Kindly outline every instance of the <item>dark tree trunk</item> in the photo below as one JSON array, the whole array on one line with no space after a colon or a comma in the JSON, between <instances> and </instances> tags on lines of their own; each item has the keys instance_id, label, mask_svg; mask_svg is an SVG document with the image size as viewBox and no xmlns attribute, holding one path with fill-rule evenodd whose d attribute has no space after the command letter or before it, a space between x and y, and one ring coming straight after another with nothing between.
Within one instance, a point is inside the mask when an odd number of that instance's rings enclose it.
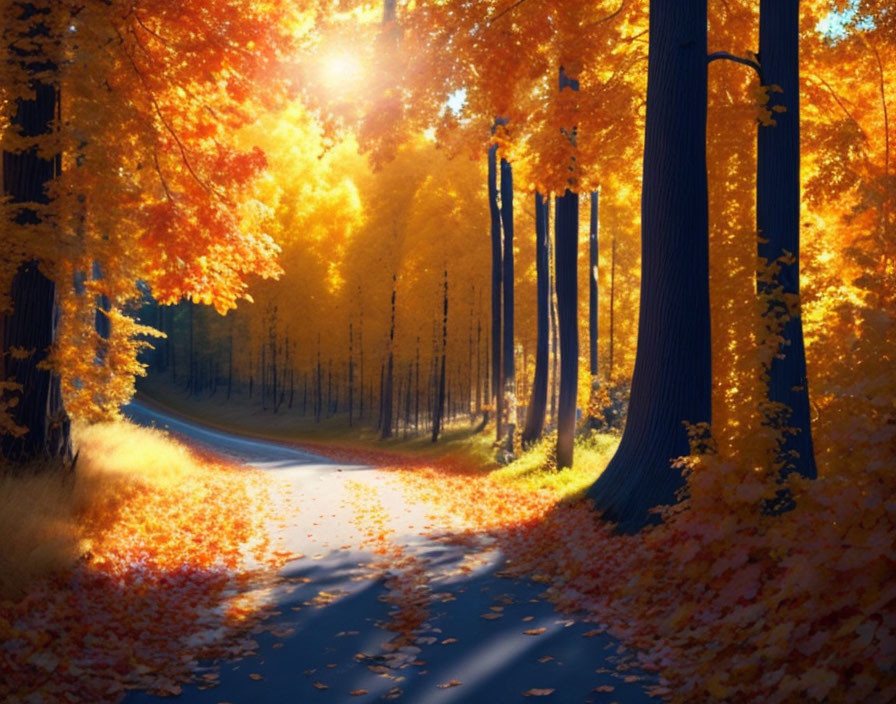
<instances>
[{"instance_id":1,"label":"dark tree trunk","mask_svg":"<svg viewBox=\"0 0 896 704\"><path fill-rule=\"evenodd\" d=\"M611 261L610 294L609 356L608 365L608 381L612 382L614 371L615 320L615 279L616 263L617 241L614 233L612 242Z\"/></svg>"},{"instance_id":2,"label":"dark tree trunk","mask_svg":"<svg viewBox=\"0 0 896 704\"><path fill-rule=\"evenodd\" d=\"M420 340L417 336L416 345L415 380L414 386L415 390L414 428L415 434L419 432L419 420L420 398Z\"/></svg>"},{"instance_id":3,"label":"dark tree trunk","mask_svg":"<svg viewBox=\"0 0 896 704\"><path fill-rule=\"evenodd\" d=\"M436 395L436 400L433 414L432 443L437 442L440 431L445 408L446 396L446 363L448 311L449 307L448 292L448 273L446 269L444 272L442 338L441 352Z\"/></svg>"},{"instance_id":4,"label":"dark tree trunk","mask_svg":"<svg viewBox=\"0 0 896 704\"><path fill-rule=\"evenodd\" d=\"M492 278L491 301L492 323L491 372L491 397L496 405L496 433L498 441L502 438L503 406L503 384L501 347L502 343L502 244L500 211L498 205L497 166L497 144L488 149L488 191L491 232L492 258Z\"/></svg>"},{"instance_id":5,"label":"dark tree trunk","mask_svg":"<svg viewBox=\"0 0 896 704\"><path fill-rule=\"evenodd\" d=\"M233 334L231 333L229 337L228 373L228 384L226 400L229 401L232 393L233 377Z\"/></svg>"},{"instance_id":6,"label":"dark tree trunk","mask_svg":"<svg viewBox=\"0 0 896 704\"><path fill-rule=\"evenodd\" d=\"M274 414L278 413L280 404L278 393L277 345L276 324L277 308L275 306L273 310L270 326L271 367L272 389L272 404Z\"/></svg>"},{"instance_id":7,"label":"dark tree trunk","mask_svg":"<svg viewBox=\"0 0 896 704\"><path fill-rule=\"evenodd\" d=\"M187 387L191 396L195 393L196 379L196 371L194 345L194 305L192 301L187 301L188 319L188 372Z\"/></svg>"},{"instance_id":8,"label":"dark tree trunk","mask_svg":"<svg viewBox=\"0 0 896 704\"><path fill-rule=\"evenodd\" d=\"M557 412L559 344L557 317L556 284L552 279L551 274L552 267L549 265L549 319L551 331L550 415L552 424L556 426L557 418ZM556 263L556 247L550 236L550 196L548 196L545 206L545 217L547 225L547 238L549 253L549 260L554 267Z\"/></svg>"},{"instance_id":9,"label":"dark tree trunk","mask_svg":"<svg viewBox=\"0 0 896 704\"><path fill-rule=\"evenodd\" d=\"M502 322L503 334L503 389L506 430L505 448L507 452L513 452L514 438L517 422L517 410L515 380L514 315L514 263L513 242L514 234L513 211L513 186L511 165L505 160L501 159L501 215L503 230L503 318Z\"/></svg>"},{"instance_id":10,"label":"dark tree trunk","mask_svg":"<svg viewBox=\"0 0 896 704\"><path fill-rule=\"evenodd\" d=\"M362 308L359 321L358 341L359 355L359 408L358 417L359 421L363 421L364 415L364 360L363 337L363 308ZM361 293L359 286L359 297Z\"/></svg>"},{"instance_id":11,"label":"dark tree trunk","mask_svg":"<svg viewBox=\"0 0 896 704\"><path fill-rule=\"evenodd\" d=\"M477 318L476 345L476 393L475 410L477 415L482 411L482 371L481 348L482 342L481 337L482 328L481 319Z\"/></svg>"},{"instance_id":12,"label":"dark tree trunk","mask_svg":"<svg viewBox=\"0 0 896 704\"><path fill-rule=\"evenodd\" d=\"M386 370L385 382L383 391L384 395L383 402L383 420L381 428L381 439L388 439L392 434L393 379L394 365L394 350L393 350L395 331L396 297L396 288L397 276L393 272L392 281L390 334L389 339L389 351Z\"/></svg>"},{"instance_id":13,"label":"dark tree trunk","mask_svg":"<svg viewBox=\"0 0 896 704\"><path fill-rule=\"evenodd\" d=\"M266 348L267 347L266 343L262 342L261 349L261 394L262 410L266 410L267 386Z\"/></svg>"},{"instance_id":14,"label":"dark tree trunk","mask_svg":"<svg viewBox=\"0 0 896 704\"><path fill-rule=\"evenodd\" d=\"M170 309L169 321L167 333L166 346L168 358L171 368L171 378L172 384L177 384L177 358L176 354L177 350L173 340L176 307L172 306Z\"/></svg>"},{"instance_id":15,"label":"dark tree trunk","mask_svg":"<svg viewBox=\"0 0 896 704\"><path fill-rule=\"evenodd\" d=\"M353 423L354 391L354 372L353 349L354 343L353 330L353 326L350 322L349 327L349 350L348 373L348 417L349 427L352 427Z\"/></svg>"},{"instance_id":16,"label":"dark tree trunk","mask_svg":"<svg viewBox=\"0 0 896 704\"><path fill-rule=\"evenodd\" d=\"M407 381L405 395L405 436L407 436L410 431L411 423L411 401L413 381L413 363L409 363L408 368Z\"/></svg>"},{"instance_id":17,"label":"dark tree trunk","mask_svg":"<svg viewBox=\"0 0 896 704\"><path fill-rule=\"evenodd\" d=\"M556 198L555 235L556 246L555 257L555 282L557 298L558 331L560 351L560 384L557 411L557 466L562 469L572 467L576 417L579 344L578 340L577 289L577 259L579 196L567 190L563 196Z\"/></svg>"},{"instance_id":18,"label":"dark tree trunk","mask_svg":"<svg viewBox=\"0 0 896 704\"><path fill-rule=\"evenodd\" d=\"M8 461L21 462L42 459L61 459L67 463L71 461L72 449L69 418L63 406L59 376L52 371L41 367L54 342L58 322L55 283L43 274L37 260L20 263L11 285L12 312L3 319L3 342L4 378L22 386L19 401L10 411L13 423L28 430L22 436L3 435L0 442L3 457ZM14 203L50 203L45 187L60 171L60 157L41 158L36 147L19 153L3 152L3 174L4 194ZM35 80L33 99L19 99L13 122L22 137L34 137L50 133L59 109L59 94L55 86ZM22 66L31 75L55 70L56 66L29 49L16 46L11 52L18 56ZM25 226L38 224L41 218L32 208L22 207L15 216L15 224ZM27 48L33 37L49 35L48 24L37 24L28 37L22 37ZM25 3L22 7L22 19L28 19L45 10ZM26 357L17 358L10 353L15 348L34 351Z\"/></svg>"},{"instance_id":19,"label":"dark tree trunk","mask_svg":"<svg viewBox=\"0 0 896 704\"><path fill-rule=\"evenodd\" d=\"M590 197L589 262L589 369L591 377L596 377L598 373L598 258L599 196L598 192L591 192Z\"/></svg>"},{"instance_id":20,"label":"dark tree trunk","mask_svg":"<svg viewBox=\"0 0 896 704\"><path fill-rule=\"evenodd\" d=\"M680 472L670 467L670 460L690 453L685 423L709 423L711 408L711 368L708 281L708 218L706 161L707 38L706 0L682 3L677 0L652 0L650 10L650 34L642 205L642 283L637 352L627 424L617 454L588 493L607 519L618 522L622 531L635 531L649 521L648 509L675 501L675 491L684 483Z\"/></svg>"},{"instance_id":21,"label":"dark tree trunk","mask_svg":"<svg viewBox=\"0 0 896 704\"><path fill-rule=\"evenodd\" d=\"M546 204L542 195L536 192L535 197L536 250L537 304L537 337L535 371L525 427L521 439L524 446L529 445L539 439L543 432L546 411L548 384L549 330L549 305L550 283L547 230Z\"/></svg>"},{"instance_id":22,"label":"dark tree trunk","mask_svg":"<svg viewBox=\"0 0 896 704\"><path fill-rule=\"evenodd\" d=\"M295 369L291 368L289 374L290 374L289 391L289 398L288 407L290 410L293 408L295 395L295 375L294 370Z\"/></svg>"},{"instance_id":23,"label":"dark tree trunk","mask_svg":"<svg viewBox=\"0 0 896 704\"><path fill-rule=\"evenodd\" d=\"M332 415L333 409L333 400L332 377L332 360L328 358L327 388L326 417L328 418Z\"/></svg>"},{"instance_id":24,"label":"dark tree trunk","mask_svg":"<svg viewBox=\"0 0 896 704\"><path fill-rule=\"evenodd\" d=\"M596 395L599 390L600 384L598 377L598 341L599 337L598 320L598 282L599 222L599 192L593 191L590 195L589 261L589 369L591 389L591 395L589 399L589 416L587 420L587 427L592 431L600 426L599 419L590 414L595 406Z\"/></svg>"},{"instance_id":25,"label":"dark tree trunk","mask_svg":"<svg viewBox=\"0 0 896 704\"><path fill-rule=\"evenodd\" d=\"M759 280L758 291L773 295L767 304L770 317L787 313L787 303L775 299L771 289L779 285L784 296L799 297L800 191L799 69L798 61L799 0L760 0L759 52L764 84L781 86L782 92L772 92L768 107L783 106L785 111L772 113L777 124L758 127L757 196L757 227L759 234L758 254L761 262L774 262L788 253L793 255L791 263L781 263L780 273L774 282ZM798 431L785 436L779 459L785 463L785 471L796 471L809 478L815 478L817 474L810 424L810 413L805 353L800 310L787 320L783 333L784 342L768 373L768 401L785 405L792 411L783 425Z\"/></svg>"},{"instance_id":26,"label":"dark tree trunk","mask_svg":"<svg viewBox=\"0 0 896 704\"><path fill-rule=\"evenodd\" d=\"M318 344L318 352L316 370L316 395L314 408L315 414L315 421L320 424L323 409L322 371L320 341L320 337L319 335Z\"/></svg>"},{"instance_id":27,"label":"dark tree trunk","mask_svg":"<svg viewBox=\"0 0 896 704\"><path fill-rule=\"evenodd\" d=\"M303 374L303 384L302 407L302 417L305 417L307 409L308 391L308 376L307 372Z\"/></svg>"},{"instance_id":28,"label":"dark tree trunk","mask_svg":"<svg viewBox=\"0 0 896 704\"><path fill-rule=\"evenodd\" d=\"M385 398L384 391L385 369L385 365L381 363L381 368L379 392L379 416L377 424L377 428L380 429L383 427L383 419Z\"/></svg>"},{"instance_id":29,"label":"dark tree trunk","mask_svg":"<svg viewBox=\"0 0 896 704\"><path fill-rule=\"evenodd\" d=\"M111 303L108 297L104 292L96 296L95 329L101 341L97 351L97 355L99 359L104 360L107 353L106 345L102 341L108 340L111 335L111 320L109 316L111 309ZM101 265L98 261L94 261L92 266L93 270L92 274L95 282L103 278Z\"/></svg>"}]
</instances>

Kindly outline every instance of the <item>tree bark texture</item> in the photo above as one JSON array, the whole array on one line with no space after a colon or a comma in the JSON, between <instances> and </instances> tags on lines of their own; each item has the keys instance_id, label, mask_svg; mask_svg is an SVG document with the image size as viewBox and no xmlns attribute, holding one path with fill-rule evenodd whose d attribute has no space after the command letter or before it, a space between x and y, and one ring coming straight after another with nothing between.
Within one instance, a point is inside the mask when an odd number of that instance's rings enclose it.
<instances>
[{"instance_id":1,"label":"tree bark texture","mask_svg":"<svg viewBox=\"0 0 896 704\"><path fill-rule=\"evenodd\" d=\"M30 260L20 264L11 286L12 311L3 317L3 356L4 378L22 386L19 401L10 411L14 423L28 430L21 436L3 435L0 439L0 451L6 460L18 463L46 459L70 461L72 452L69 418L63 406L59 376L52 371L41 367L54 343L58 320L55 283L43 274L38 261ZM50 203L46 187L61 169L59 156L48 159L41 158L36 147L19 153L3 152L3 175L4 193L14 203ZM33 137L50 133L59 109L59 95L56 86L34 80L34 98L19 99L13 121L23 136ZM56 68L54 64L24 48L11 47L13 55L18 55L22 64L31 75ZM16 225L33 225L40 222L38 214L24 204L15 219ZM28 4L22 6L23 18L27 19L50 9ZM46 25L37 23L30 36L46 35L50 31ZM13 354L13 350L30 351L26 356ZM24 45L28 47L29 37L23 37Z\"/></svg>"},{"instance_id":2,"label":"tree bark texture","mask_svg":"<svg viewBox=\"0 0 896 704\"><path fill-rule=\"evenodd\" d=\"M488 149L488 194L491 230L492 261L491 317L492 331L491 397L496 401L496 433L499 440L502 436L503 402L502 351L502 245L500 211L498 206L497 165L497 144Z\"/></svg>"},{"instance_id":3,"label":"tree bark texture","mask_svg":"<svg viewBox=\"0 0 896 704\"><path fill-rule=\"evenodd\" d=\"M500 170L501 215L503 234L503 256L502 279L503 296L502 345L504 411L506 415L506 428L505 447L508 452L512 452L517 421L517 410L515 380L514 317L514 257L513 246L514 234L513 211L513 191L512 168L506 160L501 159Z\"/></svg>"},{"instance_id":4,"label":"tree bark texture","mask_svg":"<svg viewBox=\"0 0 896 704\"><path fill-rule=\"evenodd\" d=\"M650 33L642 206L642 276L638 342L627 424L617 453L589 493L599 511L625 531L636 531L649 521L649 508L673 502L683 480L679 471L669 467L673 459L690 453L685 424L711 421L711 373L708 277L708 207L706 165L707 38L706 0L682 3L677 0L652 0L650 7Z\"/></svg>"},{"instance_id":5,"label":"tree bark texture","mask_svg":"<svg viewBox=\"0 0 896 704\"><path fill-rule=\"evenodd\" d=\"M567 468L572 466L576 418L579 343L578 336L577 301L578 297L577 282L577 257L579 202L578 194L566 190L563 196L556 198L555 235L555 278L560 356L560 378L557 411L557 468Z\"/></svg>"},{"instance_id":6,"label":"tree bark texture","mask_svg":"<svg viewBox=\"0 0 896 704\"><path fill-rule=\"evenodd\" d=\"M543 432L547 405L549 346L549 305L550 283L547 230L546 204L542 194L535 192L536 255L537 337L534 380L528 409L526 422L521 439L525 447L539 439Z\"/></svg>"},{"instance_id":7,"label":"tree bark texture","mask_svg":"<svg viewBox=\"0 0 896 704\"><path fill-rule=\"evenodd\" d=\"M793 255L792 263L782 264L777 281L786 296L799 296L800 191L799 70L798 60L799 0L760 0L759 52L764 84L781 86L782 92L772 92L768 107L783 106L785 111L772 113L776 124L758 126L757 205L758 253L761 261L773 262L788 253ZM798 309L788 320L783 331L785 342L780 355L772 360L769 372L768 397L771 402L785 404L791 412L786 425L798 431L795 435L787 434L781 453L790 469L812 479L817 475L811 431L806 362L801 317ZM783 301L769 301L770 312L787 309ZM767 285L759 281L759 293Z\"/></svg>"}]
</instances>

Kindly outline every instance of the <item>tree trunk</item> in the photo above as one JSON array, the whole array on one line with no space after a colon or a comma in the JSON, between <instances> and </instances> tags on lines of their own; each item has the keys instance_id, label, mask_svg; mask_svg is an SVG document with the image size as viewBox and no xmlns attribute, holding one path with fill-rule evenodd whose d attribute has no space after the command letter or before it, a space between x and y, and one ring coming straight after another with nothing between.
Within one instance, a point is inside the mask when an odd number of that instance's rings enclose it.
<instances>
[{"instance_id":1,"label":"tree trunk","mask_svg":"<svg viewBox=\"0 0 896 704\"><path fill-rule=\"evenodd\" d=\"M596 191L590 193L590 219L589 242L589 372L592 377L597 377L598 373L598 259L599 195Z\"/></svg>"},{"instance_id":2,"label":"tree trunk","mask_svg":"<svg viewBox=\"0 0 896 704\"><path fill-rule=\"evenodd\" d=\"M21 385L18 403L10 409L12 421L27 431L18 437L7 435L0 436L0 450L7 461L24 462L41 459L61 459L67 463L71 461L72 449L69 418L63 406L60 379L52 370L41 368L55 340L59 312L56 301L55 283L43 274L37 260L20 263L11 285L12 312L3 319L3 339L4 379ZM12 203L50 203L46 186L59 172L61 164L58 156L45 159L40 157L36 147L19 153L3 152L3 175L4 193ZM13 123L23 137L34 137L50 133L59 109L59 95L56 86L34 80L34 98L18 99ZM11 50L30 75L55 71L56 66L40 55L40 49L30 50L17 46ZM16 214L13 227L40 224L40 216L32 209L23 206ZM33 38L50 34L49 24L37 23L24 39L27 47ZM22 5L21 18L26 20L45 10L28 3ZM34 351L24 358L10 353L16 348Z\"/></svg>"},{"instance_id":3,"label":"tree trunk","mask_svg":"<svg viewBox=\"0 0 896 704\"><path fill-rule=\"evenodd\" d=\"M389 350L384 388L383 409L383 419L380 438L385 439L391 437L392 433L393 380L394 364L394 353L393 349L395 332L396 294L396 288L397 276L393 272L392 279L391 308L391 316L389 342Z\"/></svg>"},{"instance_id":4,"label":"tree trunk","mask_svg":"<svg viewBox=\"0 0 896 704\"><path fill-rule=\"evenodd\" d=\"M502 322L503 334L503 387L506 433L504 445L507 452L513 453L514 438L517 422L517 410L515 380L514 311L514 261L513 242L514 234L513 211L513 186L511 165L505 160L501 159L501 217L503 228L503 318Z\"/></svg>"},{"instance_id":5,"label":"tree trunk","mask_svg":"<svg viewBox=\"0 0 896 704\"><path fill-rule=\"evenodd\" d=\"M599 208L599 192L593 191L590 195L589 261L589 358L590 394L588 407L589 415L586 426L592 431L599 427L599 419L590 414L596 407L597 396L600 386L598 375L598 305L599 301L598 294Z\"/></svg>"},{"instance_id":6,"label":"tree trunk","mask_svg":"<svg viewBox=\"0 0 896 704\"><path fill-rule=\"evenodd\" d=\"M500 211L498 205L497 168L497 145L492 145L488 151L488 191L491 231L492 259L492 279L491 302L492 322L491 397L496 405L496 436L499 441L502 437L503 407L503 384L501 348L502 344L502 247Z\"/></svg>"},{"instance_id":7,"label":"tree trunk","mask_svg":"<svg viewBox=\"0 0 896 704\"><path fill-rule=\"evenodd\" d=\"M550 282L547 233L546 204L543 195L535 193L536 249L537 333L535 371L525 427L521 439L524 446L530 445L542 436L546 411L548 384L549 333L549 304Z\"/></svg>"},{"instance_id":8,"label":"tree trunk","mask_svg":"<svg viewBox=\"0 0 896 704\"><path fill-rule=\"evenodd\" d=\"M711 408L711 369L708 279L708 219L706 157L707 39L706 0L682 3L677 0L651 0L650 33L642 206L642 283L637 352L627 424L617 453L588 493L607 519L618 522L622 531L636 531L649 521L648 509L675 501L675 491L684 483L680 471L670 468L670 460L690 453L685 423L709 423Z\"/></svg>"},{"instance_id":9,"label":"tree trunk","mask_svg":"<svg viewBox=\"0 0 896 704\"><path fill-rule=\"evenodd\" d=\"M320 424L323 410L322 368L321 361L320 336L318 336L318 352L316 370L316 395L314 408L315 414L315 421Z\"/></svg>"},{"instance_id":10,"label":"tree trunk","mask_svg":"<svg viewBox=\"0 0 896 704\"><path fill-rule=\"evenodd\" d=\"M562 469L572 467L576 417L579 343L578 339L577 288L577 259L579 196L567 189L563 196L556 198L555 235L556 246L555 259L555 282L557 298L558 331L560 351L560 383L557 411L557 466Z\"/></svg>"},{"instance_id":11,"label":"tree trunk","mask_svg":"<svg viewBox=\"0 0 896 704\"><path fill-rule=\"evenodd\" d=\"M799 71L798 58L799 0L760 0L759 52L764 84L781 86L782 92L771 92L768 109L783 105L785 111L774 113L775 125L759 125L758 130L757 192L757 227L759 234L758 252L761 263L771 263L790 253L793 261L781 264L779 276L772 283L759 278L757 291L773 295L767 302L769 317L785 314L788 308L786 301L774 299L773 289L778 285L785 297L799 297L800 190ZM768 401L786 405L791 413L783 425L798 432L785 435L778 459L784 462L785 471L796 471L809 478L815 478L817 474L812 438L805 352L800 312L798 308L787 321L782 334L784 341L768 372Z\"/></svg>"},{"instance_id":12,"label":"tree trunk","mask_svg":"<svg viewBox=\"0 0 896 704\"><path fill-rule=\"evenodd\" d=\"M233 375L233 334L231 333L229 337L228 376L228 386L226 400L229 401L232 393Z\"/></svg>"},{"instance_id":13,"label":"tree trunk","mask_svg":"<svg viewBox=\"0 0 896 704\"><path fill-rule=\"evenodd\" d=\"M556 264L556 247L550 236L550 196L548 196L545 206L545 213L549 259L552 266L549 266L549 318L551 333L550 416L552 425L556 425L557 419L557 414L559 343L557 317L556 282L552 281L550 273Z\"/></svg>"},{"instance_id":14,"label":"tree trunk","mask_svg":"<svg viewBox=\"0 0 896 704\"><path fill-rule=\"evenodd\" d=\"M615 334L615 283L617 240L614 232L612 240L611 263L610 292L610 317L609 346L608 381L612 383L614 372L614 356Z\"/></svg>"},{"instance_id":15,"label":"tree trunk","mask_svg":"<svg viewBox=\"0 0 896 704\"><path fill-rule=\"evenodd\" d=\"M353 423L354 391L354 379L353 348L354 344L353 329L352 322L349 325L349 350L348 373L348 419L349 427L352 427Z\"/></svg>"},{"instance_id":16,"label":"tree trunk","mask_svg":"<svg viewBox=\"0 0 896 704\"><path fill-rule=\"evenodd\" d=\"M448 273L446 268L444 272L442 338L441 354L435 405L433 415L432 438L433 443L437 442L440 431L445 408L446 394L446 364L448 309L449 305L448 296Z\"/></svg>"},{"instance_id":17,"label":"tree trunk","mask_svg":"<svg viewBox=\"0 0 896 704\"><path fill-rule=\"evenodd\" d=\"M419 420L420 398L420 340L418 335L416 342L415 385L414 383L415 391L414 427L415 433L419 433Z\"/></svg>"}]
</instances>

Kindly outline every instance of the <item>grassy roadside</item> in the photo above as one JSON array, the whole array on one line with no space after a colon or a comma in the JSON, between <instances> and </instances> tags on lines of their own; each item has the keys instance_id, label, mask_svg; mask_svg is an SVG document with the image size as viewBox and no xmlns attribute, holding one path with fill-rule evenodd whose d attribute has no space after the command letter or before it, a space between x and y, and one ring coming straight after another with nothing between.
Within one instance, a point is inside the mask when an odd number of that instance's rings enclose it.
<instances>
[{"instance_id":1,"label":"grassy roadside","mask_svg":"<svg viewBox=\"0 0 896 704\"><path fill-rule=\"evenodd\" d=\"M619 437L609 434L596 434L576 440L574 467L563 471L556 471L553 448L555 438L552 434L508 464L501 466L496 459L493 425L479 434L468 421L458 421L446 428L438 443L432 443L428 435L405 435L402 431L387 440L380 440L375 430L365 425L349 426L346 415L333 416L318 423L294 410L284 408L276 414L255 404L249 405L237 402L227 402L223 395L199 398L188 395L183 389L165 380L151 378L140 380L138 399L179 415L229 432L291 443L325 454L346 450L376 454L388 463L389 456L426 462L450 458L465 469L489 474L493 479L533 490L548 488L564 498L574 498L582 495L606 467L618 444Z\"/></svg>"},{"instance_id":2,"label":"grassy roadside","mask_svg":"<svg viewBox=\"0 0 896 704\"><path fill-rule=\"evenodd\" d=\"M230 475L236 470L221 464L219 460L198 455L161 432L123 422L77 425L72 433L80 454L75 471L69 474L41 464L0 471L0 598L16 599L26 592L31 584L42 577L66 570L108 538L109 533L125 522L125 514L146 497L156 497L162 502L183 503L184 487L193 484L240 483Z\"/></svg>"}]
</instances>

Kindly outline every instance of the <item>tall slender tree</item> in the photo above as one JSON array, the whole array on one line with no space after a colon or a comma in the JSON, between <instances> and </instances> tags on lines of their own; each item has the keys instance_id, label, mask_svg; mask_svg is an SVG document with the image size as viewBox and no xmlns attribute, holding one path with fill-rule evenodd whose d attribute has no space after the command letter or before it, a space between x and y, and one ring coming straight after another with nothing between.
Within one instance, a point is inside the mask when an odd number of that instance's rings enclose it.
<instances>
[{"instance_id":1,"label":"tall slender tree","mask_svg":"<svg viewBox=\"0 0 896 704\"><path fill-rule=\"evenodd\" d=\"M567 188L562 196L556 198L555 233L555 278L560 356L560 385L557 406L557 467L562 468L572 467L576 419L579 351L578 326L578 262L579 194ZM559 93L568 88L575 93L579 88L578 80L566 74L564 67L559 67ZM563 129L563 133L575 149L577 135L577 127ZM567 167L571 173L570 186L575 186L575 156Z\"/></svg>"},{"instance_id":2,"label":"tall slender tree","mask_svg":"<svg viewBox=\"0 0 896 704\"><path fill-rule=\"evenodd\" d=\"M774 404L782 404L791 410L784 424L794 432L785 433L780 458L787 468L813 479L817 474L811 431L806 362L799 299L800 198L800 115L798 47L799 33L799 0L760 0L759 56L764 84L781 88L770 94L768 108L773 111L773 123L758 126L757 183L757 228L759 232L758 252L761 263L774 264L779 267L777 276L771 280L760 272L757 291L768 296L768 316L787 318L782 335L784 339L782 350L772 359L768 374L768 400ZM788 304L786 297L796 302Z\"/></svg>"},{"instance_id":3,"label":"tall slender tree","mask_svg":"<svg viewBox=\"0 0 896 704\"><path fill-rule=\"evenodd\" d=\"M491 351L491 396L496 405L496 432L498 440L502 437L503 407L502 326L502 245L500 211L498 204L497 144L493 144L488 151L488 199L489 203L492 262L491 311L491 336L492 340Z\"/></svg>"},{"instance_id":4,"label":"tall slender tree","mask_svg":"<svg viewBox=\"0 0 896 704\"><path fill-rule=\"evenodd\" d=\"M517 422L517 412L515 374L514 315L514 251L513 190L512 169L509 163L502 157L500 167L501 218L503 234L502 299L503 306L502 327L503 387L501 392L504 398L504 410L506 414L506 431L505 448L508 452L513 452L514 438Z\"/></svg>"},{"instance_id":5,"label":"tall slender tree","mask_svg":"<svg viewBox=\"0 0 896 704\"><path fill-rule=\"evenodd\" d=\"M598 257L599 215L599 194L596 190L590 193L589 261L589 372L592 378L597 377L598 373Z\"/></svg>"},{"instance_id":6,"label":"tall slender tree","mask_svg":"<svg viewBox=\"0 0 896 704\"><path fill-rule=\"evenodd\" d=\"M535 252L536 270L537 330L535 369L526 422L521 438L523 445L529 445L541 437L544 425L547 405L549 349L549 310L550 284L546 203L540 191L535 193L535 208L536 242Z\"/></svg>"},{"instance_id":7,"label":"tall slender tree","mask_svg":"<svg viewBox=\"0 0 896 704\"><path fill-rule=\"evenodd\" d=\"M555 278L560 356L560 372L559 395L557 405L557 467L562 468L572 467L576 416L579 347L577 305L577 267L579 195L568 190L562 196L556 198L555 233Z\"/></svg>"}]
</instances>

